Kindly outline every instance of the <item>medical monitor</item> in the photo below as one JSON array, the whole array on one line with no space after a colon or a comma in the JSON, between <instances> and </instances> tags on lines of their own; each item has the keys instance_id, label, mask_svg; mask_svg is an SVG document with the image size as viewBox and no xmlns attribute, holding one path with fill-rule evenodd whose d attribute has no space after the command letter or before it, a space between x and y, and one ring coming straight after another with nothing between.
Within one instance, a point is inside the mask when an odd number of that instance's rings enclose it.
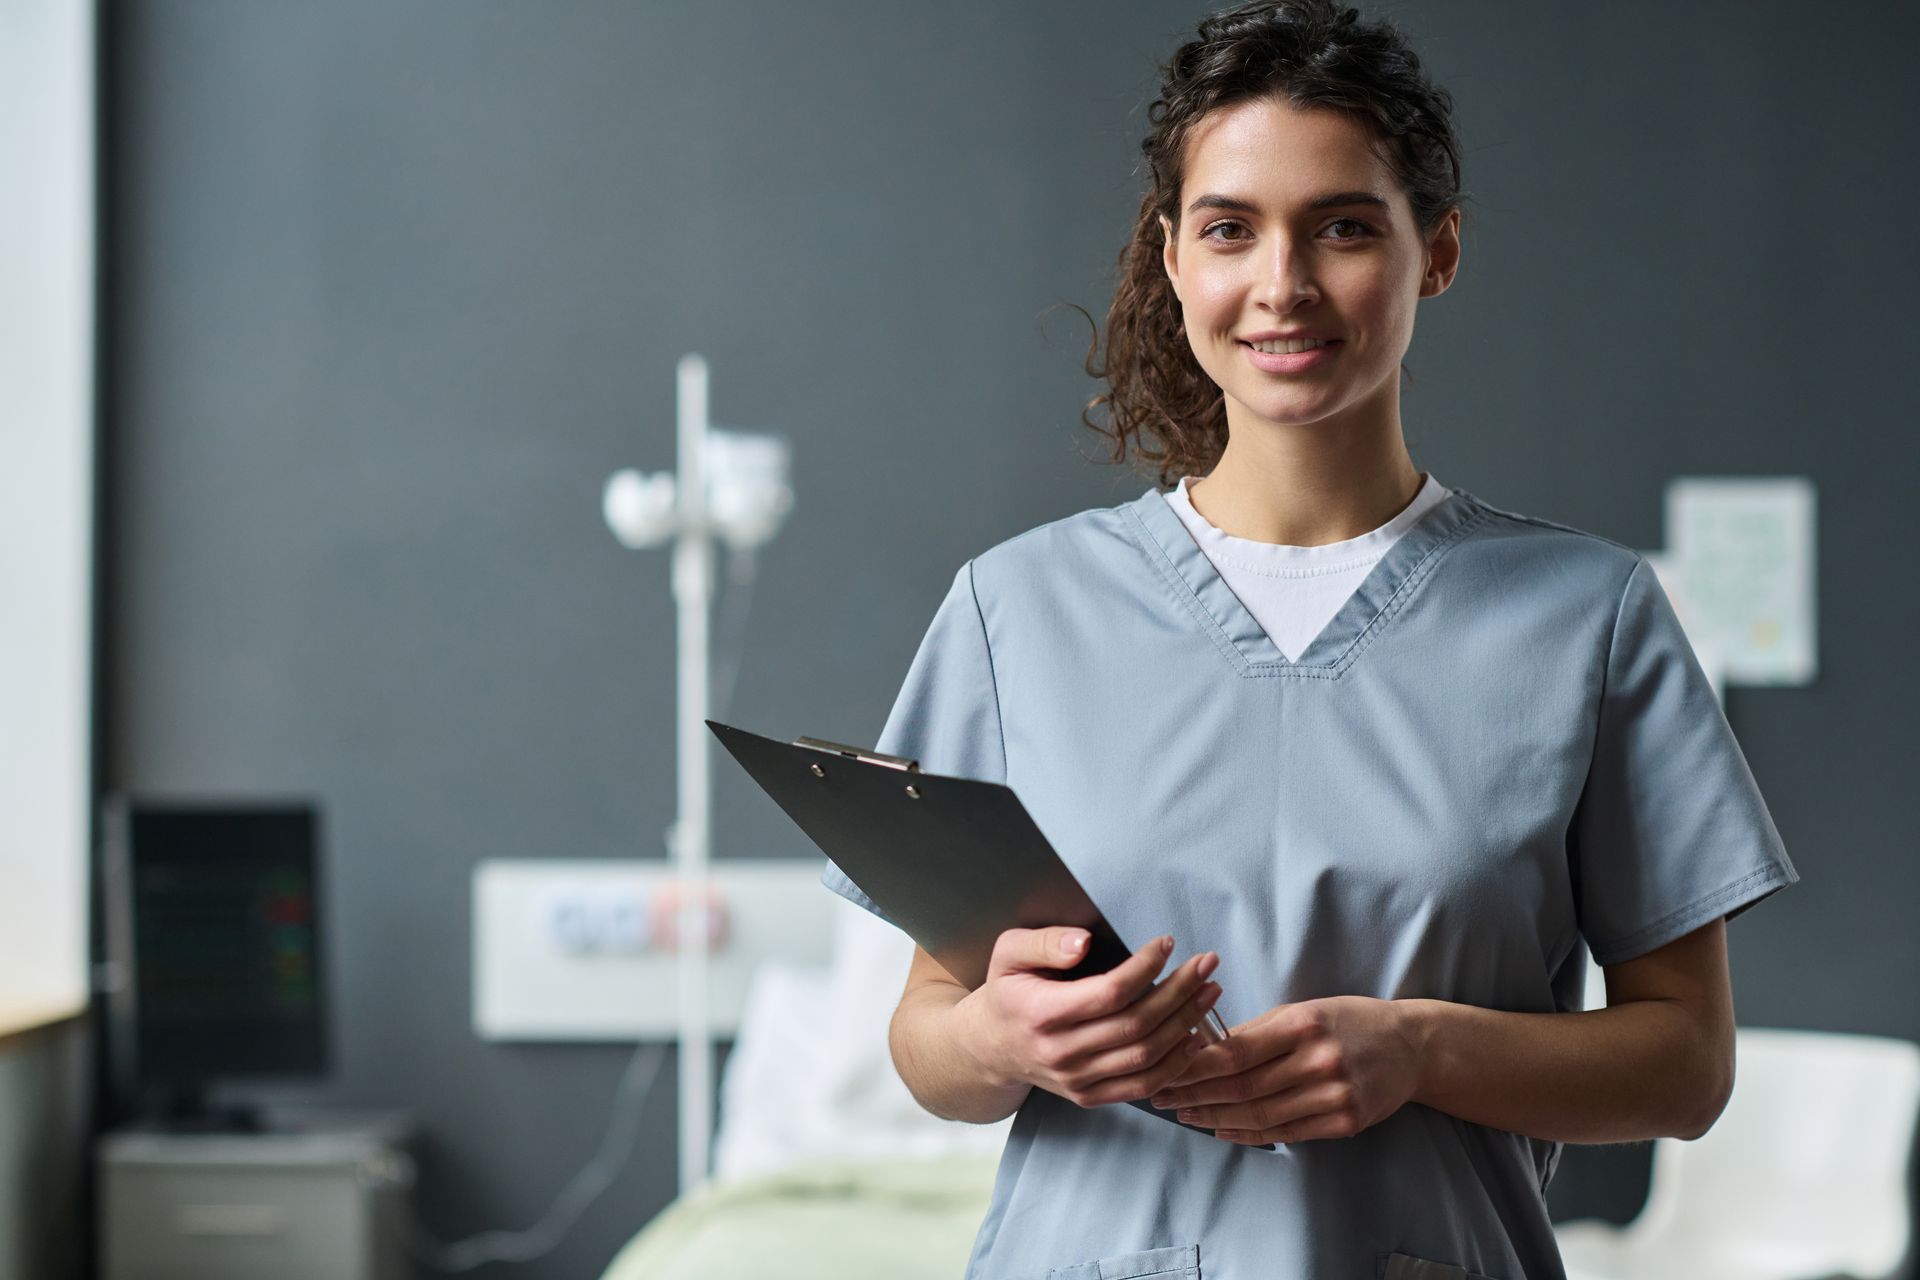
<instances>
[{"instance_id":1,"label":"medical monitor","mask_svg":"<svg viewBox=\"0 0 1920 1280\"><path fill-rule=\"evenodd\" d=\"M102 899L107 957L114 977L108 999L114 1065L122 1099L139 1112L190 1116L201 1109L208 1084L229 1078L318 1076L327 1069L327 1047L318 884L319 815L311 803L178 803L115 797L107 800L103 824Z\"/></svg>"}]
</instances>

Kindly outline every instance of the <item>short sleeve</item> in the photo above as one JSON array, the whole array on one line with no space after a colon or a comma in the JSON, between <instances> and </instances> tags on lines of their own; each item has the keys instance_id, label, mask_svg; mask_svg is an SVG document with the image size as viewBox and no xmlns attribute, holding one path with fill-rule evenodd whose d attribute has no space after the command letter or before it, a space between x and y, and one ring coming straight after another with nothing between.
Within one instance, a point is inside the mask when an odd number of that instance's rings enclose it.
<instances>
[{"instance_id":1,"label":"short sleeve","mask_svg":"<svg viewBox=\"0 0 1920 1280\"><path fill-rule=\"evenodd\" d=\"M1006 773L1002 730L988 639L974 587L972 560L958 570L920 645L874 748L879 753L914 758L925 773L1004 782ZM823 885L892 924L890 918L829 858L820 877Z\"/></svg>"},{"instance_id":2,"label":"short sleeve","mask_svg":"<svg viewBox=\"0 0 1920 1280\"><path fill-rule=\"evenodd\" d=\"M1639 557L1625 584L1610 643L1591 767L1567 833L1579 926L1597 963L1603 966L1635 958L1722 917L1732 919L1798 877L1720 705L1651 566Z\"/></svg>"}]
</instances>

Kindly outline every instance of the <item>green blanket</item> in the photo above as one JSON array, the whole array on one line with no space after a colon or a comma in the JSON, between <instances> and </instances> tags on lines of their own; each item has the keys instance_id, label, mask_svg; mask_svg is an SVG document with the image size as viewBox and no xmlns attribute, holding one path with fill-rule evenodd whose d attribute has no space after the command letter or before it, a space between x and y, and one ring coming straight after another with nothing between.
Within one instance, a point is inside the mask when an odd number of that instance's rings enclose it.
<instances>
[{"instance_id":1,"label":"green blanket","mask_svg":"<svg viewBox=\"0 0 1920 1280\"><path fill-rule=\"evenodd\" d=\"M726 1183L711 1183L671 1203L615 1256L601 1280L758 1280L777 1275L783 1280L843 1280L850 1276L885 1276L893 1280L952 1280L963 1272L976 1233L989 1203L998 1154L945 1156L931 1159L822 1162Z\"/></svg>"}]
</instances>

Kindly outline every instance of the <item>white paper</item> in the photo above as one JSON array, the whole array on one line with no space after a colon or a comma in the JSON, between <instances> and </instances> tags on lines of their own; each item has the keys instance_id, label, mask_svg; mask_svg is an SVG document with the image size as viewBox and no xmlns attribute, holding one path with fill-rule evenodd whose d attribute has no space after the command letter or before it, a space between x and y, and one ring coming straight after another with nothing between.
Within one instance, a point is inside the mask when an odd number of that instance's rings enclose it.
<instances>
[{"instance_id":1,"label":"white paper","mask_svg":"<svg viewBox=\"0 0 1920 1280\"><path fill-rule=\"evenodd\" d=\"M1663 585L1671 578L1688 601L1690 638L1697 637L1696 652L1709 644L1718 653L1728 683L1763 685L1808 684L1816 675L1815 550L1815 491L1811 480L1800 477L1772 478L1681 478L1670 481L1666 492L1667 550L1672 574L1661 574Z\"/></svg>"}]
</instances>

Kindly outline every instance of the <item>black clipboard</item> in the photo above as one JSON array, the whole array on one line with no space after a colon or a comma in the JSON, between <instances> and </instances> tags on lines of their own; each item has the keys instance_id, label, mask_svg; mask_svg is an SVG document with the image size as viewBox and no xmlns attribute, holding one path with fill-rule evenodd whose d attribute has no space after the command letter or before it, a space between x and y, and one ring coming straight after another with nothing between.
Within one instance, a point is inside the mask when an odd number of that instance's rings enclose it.
<instances>
[{"instance_id":1,"label":"black clipboard","mask_svg":"<svg viewBox=\"0 0 1920 1280\"><path fill-rule=\"evenodd\" d=\"M994 942L1004 929L1063 925L1087 928L1091 941L1080 965L1048 975L1068 981L1108 971L1133 954L1047 840L1013 790L1004 784L921 772L916 761L805 736L786 743L711 720L704 721L733 757L803 832L901 929L970 989L984 983ZM1199 1033L1216 1042L1228 1038L1224 1023L1211 1009ZM1212 1131L1178 1121L1174 1112L1156 1109L1144 1098L1129 1103L1155 1116L1210 1135Z\"/></svg>"}]
</instances>

